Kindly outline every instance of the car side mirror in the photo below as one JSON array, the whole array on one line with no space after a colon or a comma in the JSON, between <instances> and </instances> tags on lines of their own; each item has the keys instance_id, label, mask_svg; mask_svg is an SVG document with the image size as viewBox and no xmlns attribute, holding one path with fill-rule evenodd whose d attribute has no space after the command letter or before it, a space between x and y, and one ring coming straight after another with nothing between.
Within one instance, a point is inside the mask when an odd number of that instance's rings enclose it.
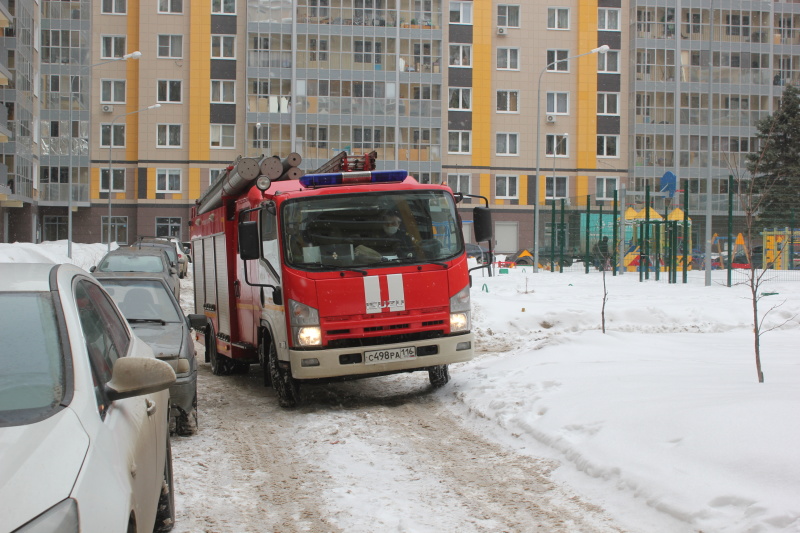
<instances>
[{"instance_id":1,"label":"car side mirror","mask_svg":"<svg viewBox=\"0 0 800 533\"><path fill-rule=\"evenodd\" d=\"M199 331L203 331L207 328L209 321L208 317L204 315L198 314L189 314L188 316L189 326L193 329Z\"/></svg>"},{"instance_id":2,"label":"car side mirror","mask_svg":"<svg viewBox=\"0 0 800 533\"><path fill-rule=\"evenodd\" d=\"M176 380L176 376L171 366L163 361L154 358L144 357L124 357L116 360L112 370L112 378L104 387L107 396L112 402L121 399L144 395L168 389Z\"/></svg>"},{"instance_id":3,"label":"car side mirror","mask_svg":"<svg viewBox=\"0 0 800 533\"><path fill-rule=\"evenodd\" d=\"M96 271L97 267L94 265L89 268L89 272L92 273Z\"/></svg>"},{"instance_id":4,"label":"car side mirror","mask_svg":"<svg viewBox=\"0 0 800 533\"><path fill-rule=\"evenodd\" d=\"M170 270L170 274L175 275L177 274L177 270L173 267L171 267Z\"/></svg>"}]
</instances>

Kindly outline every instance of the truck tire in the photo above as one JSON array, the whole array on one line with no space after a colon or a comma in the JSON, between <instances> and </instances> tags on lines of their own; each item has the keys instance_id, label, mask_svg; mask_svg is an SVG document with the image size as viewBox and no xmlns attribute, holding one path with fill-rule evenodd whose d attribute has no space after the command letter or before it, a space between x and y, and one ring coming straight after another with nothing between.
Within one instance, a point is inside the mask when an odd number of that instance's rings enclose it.
<instances>
[{"instance_id":1,"label":"truck tire","mask_svg":"<svg viewBox=\"0 0 800 533\"><path fill-rule=\"evenodd\" d=\"M268 356L266 352L266 347L272 343L267 339L262 339L258 349L259 355L259 361L263 371L263 382L265 387L272 387L272 383L271 374L269 369Z\"/></svg>"},{"instance_id":2,"label":"truck tire","mask_svg":"<svg viewBox=\"0 0 800 533\"><path fill-rule=\"evenodd\" d=\"M291 408L297 405L299 390L299 384L291 375L291 370L281 368L277 357L277 353L274 342L269 342L268 367L272 385L276 392L281 407L287 408Z\"/></svg>"},{"instance_id":3,"label":"truck tire","mask_svg":"<svg viewBox=\"0 0 800 533\"><path fill-rule=\"evenodd\" d=\"M216 337L213 325L208 326L208 332L206 338L206 350L213 374L218 376L229 375L233 372L234 366L234 362L229 358L223 355L218 354L215 341Z\"/></svg>"},{"instance_id":4,"label":"truck tire","mask_svg":"<svg viewBox=\"0 0 800 533\"><path fill-rule=\"evenodd\" d=\"M438 388L443 386L449 382L450 378L448 365L439 365L432 367L428 368L429 378L430 383L433 387Z\"/></svg>"}]
</instances>

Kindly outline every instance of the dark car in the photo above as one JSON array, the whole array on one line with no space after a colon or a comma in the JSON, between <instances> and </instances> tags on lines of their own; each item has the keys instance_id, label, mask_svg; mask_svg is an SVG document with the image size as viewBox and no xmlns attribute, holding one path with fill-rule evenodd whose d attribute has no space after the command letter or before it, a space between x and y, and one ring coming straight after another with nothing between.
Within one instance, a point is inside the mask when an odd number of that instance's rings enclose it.
<instances>
[{"instance_id":1,"label":"dark car","mask_svg":"<svg viewBox=\"0 0 800 533\"><path fill-rule=\"evenodd\" d=\"M177 239L154 237L140 237L136 243L130 245L131 248L154 247L163 248L167 254L172 264L177 270L179 278L183 279L188 269L187 260Z\"/></svg>"},{"instance_id":2,"label":"dark car","mask_svg":"<svg viewBox=\"0 0 800 533\"><path fill-rule=\"evenodd\" d=\"M488 249L473 243L465 243L466 252L468 258L474 258L480 264L484 264L492 262L493 257L493 253L491 256Z\"/></svg>"},{"instance_id":3,"label":"dark car","mask_svg":"<svg viewBox=\"0 0 800 533\"><path fill-rule=\"evenodd\" d=\"M197 361L190 328L205 329L208 319L203 315L193 315L185 316L178 302L161 276L129 278L104 276L98 279L115 301L137 336L148 344L157 358L170 364L178 379L170 388L170 428L172 432L184 436L193 434L197 427Z\"/></svg>"},{"instance_id":4,"label":"dark car","mask_svg":"<svg viewBox=\"0 0 800 533\"><path fill-rule=\"evenodd\" d=\"M163 278L177 299L180 300L180 285L176 267L172 265L165 251L159 247L145 247L140 249L127 247L114 250L105 255L96 266L92 266L90 270L97 279L105 276L116 277L122 275L126 277L150 277L157 275Z\"/></svg>"}]
</instances>

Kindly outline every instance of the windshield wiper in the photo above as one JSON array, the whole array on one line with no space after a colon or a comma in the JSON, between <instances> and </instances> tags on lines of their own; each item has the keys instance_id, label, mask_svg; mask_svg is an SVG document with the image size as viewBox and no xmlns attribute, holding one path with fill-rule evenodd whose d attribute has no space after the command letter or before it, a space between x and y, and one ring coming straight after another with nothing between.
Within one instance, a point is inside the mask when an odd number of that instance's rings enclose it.
<instances>
[{"instance_id":1,"label":"windshield wiper","mask_svg":"<svg viewBox=\"0 0 800 533\"><path fill-rule=\"evenodd\" d=\"M126 320L130 323L158 323L161 325L166 325L166 321L162 319L156 318L129 318Z\"/></svg>"},{"instance_id":2,"label":"windshield wiper","mask_svg":"<svg viewBox=\"0 0 800 533\"><path fill-rule=\"evenodd\" d=\"M312 263L308 262L306 263L298 263L298 267L299 266L310 269L324 269L326 268L332 271L337 271L342 273L347 272L355 273L363 276L367 276L367 272L363 270L350 268L343 268L337 265L328 264L324 264L320 262L316 262Z\"/></svg>"}]
</instances>

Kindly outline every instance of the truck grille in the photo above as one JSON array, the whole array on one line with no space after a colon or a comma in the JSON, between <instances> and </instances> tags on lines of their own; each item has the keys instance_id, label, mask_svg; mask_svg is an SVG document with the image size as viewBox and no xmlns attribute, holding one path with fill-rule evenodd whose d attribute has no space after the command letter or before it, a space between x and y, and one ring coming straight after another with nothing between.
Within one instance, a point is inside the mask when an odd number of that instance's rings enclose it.
<instances>
[{"instance_id":1,"label":"truck grille","mask_svg":"<svg viewBox=\"0 0 800 533\"><path fill-rule=\"evenodd\" d=\"M387 344L420 342L419 341L438 338L444 336L443 332L439 330L433 331L422 331L379 336L342 338L330 340L326 346L336 349L354 347L354 348Z\"/></svg>"}]
</instances>

